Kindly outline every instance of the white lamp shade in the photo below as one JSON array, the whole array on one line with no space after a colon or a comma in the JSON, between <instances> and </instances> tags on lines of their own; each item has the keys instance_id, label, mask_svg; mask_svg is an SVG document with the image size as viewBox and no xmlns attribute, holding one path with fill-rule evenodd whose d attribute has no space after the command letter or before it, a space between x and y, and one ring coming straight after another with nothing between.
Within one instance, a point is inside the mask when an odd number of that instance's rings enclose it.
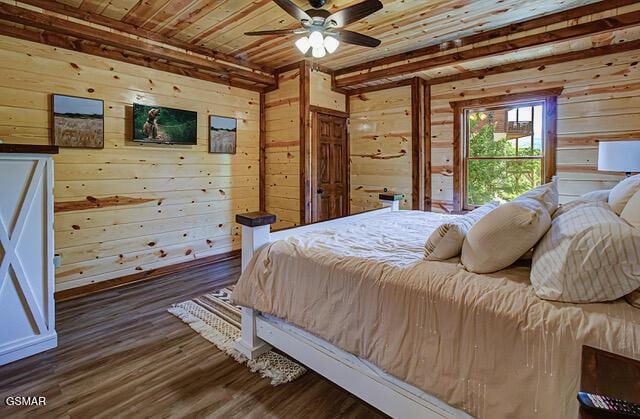
<instances>
[{"instance_id":1,"label":"white lamp shade","mask_svg":"<svg viewBox=\"0 0 640 419\"><path fill-rule=\"evenodd\" d=\"M331 36L326 36L324 39L324 47L326 48L327 52L331 54L336 51L339 45L339 41L335 38Z\"/></svg>"},{"instance_id":2,"label":"white lamp shade","mask_svg":"<svg viewBox=\"0 0 640 419\"><path fill-rule=\"evenodd\" d=\"M295 42L296 47L299 49L302 54L306 54L309 49L311 46L309 39L306 36L299 39Z\"/></svg>"},{"instance_id":3,"label":"white lamp shade","mask_svg":"<svg viewBox=\"0 0 640 419\"><path fill-rule=\"evenodd\" d=\"M309 36L309 41L312 48L317 49L318 49L324 46L324 39L322 33L318 31L313 31Z\"/></svg>"},{"instance_id":4,"label":"white lamp shade","mask_svg":"<svg viewBox=\"0 0 640 419\"><path fill-rule=\"evenodd\" d=\"M312 50L312 56L315 58L321 58L325 56L326 55L326 51L323 45L322 47L316 48L314 47Z\"/></svg>"},{"instance_id":5,"label":"white lamp shade","mask_svg":"<svg viewBox=\"0 0 640 419\"><path fill-rule=\"evenodd\" d=\"M598 160L598 170L603 171L630 172L640 172L640 139L636 140L614 141L599 141Z\"/></svg>"}]
</instances>

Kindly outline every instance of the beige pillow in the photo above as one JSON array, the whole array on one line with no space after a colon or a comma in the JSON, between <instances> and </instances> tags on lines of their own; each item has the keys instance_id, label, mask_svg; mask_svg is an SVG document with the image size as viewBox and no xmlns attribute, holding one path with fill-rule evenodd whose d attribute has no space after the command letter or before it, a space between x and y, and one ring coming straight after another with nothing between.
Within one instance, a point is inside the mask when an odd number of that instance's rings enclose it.
<instances>
[{"instance_id":1,"label":"beige pillow","mask_svg":"<svg viewBox=\"0 0 640 419\"><path fill-rule=\"evenodd\" d=\"M426 260L440 261L449 259L459 255L466 235L469 229L479 220L488 213L499 205L497 202L491 202L480 207L460 217L456 220L442 224L431 234L425 243L424 255Z\"/></svg>"},{"instance_id":2,"label":"beige pillow","mask_svg":"<svg viewBox=\"0 0 640 419\"><path fill-rule=\"evenodd\" d=\"M616 214L620 214L629 200L640 188L640 175L636 175L627 178L617 184L610 192L608 202L610 206Z\"/></svg>"},{"instance_id":3,"label":"beige pillow","mask_svg":"<svg viewBox=\"0 0 640 419\"><path fill-rule=\"evenodd\" d=\"M546 232L551 224L551 218L545 205L534 199L521 197L513 201L504 204L495 209L481 219L471 228L466 237L462 248L461 261L467 270L478 273L488 273L497 271L511 265L533 247Z\"/></svg>"},{"instance_id":4,"label":"beige pillow","mask_svg":"<svg viewBox=\"0 0 640 419\"><path fill-rule=\"evenodd\" d=\"M519 196L515 200L526 198L535 199L542 203L547 209L551 216L557 209L559 205L559 194L556 180L539 186L528 191Z\"/></svg>"},{"instance_id":5,"label":"beige pillow","mask_svg":"<svg viewBox=\"0 0 640 419\"><path fill-rule=\"evenodd\" d=\"M531 283L538 296L545 299L577 303L597 302L614 300L623 296L640 287L640 230L632 227L615 214L605 202L583 201L564 211L554 219L551 227L535 249L531 274Z\"/></svg>"},{"instance_id":6,"label":"beige pillow","mask_svg":"<svg viewBox=\"0 0 640 419\"><path fill-rule=\"evenodd\" d=\"M631 197L625 206L620 215L621 218L636 228L640 228L640 189Z\"/></svg>"}]
</instances>

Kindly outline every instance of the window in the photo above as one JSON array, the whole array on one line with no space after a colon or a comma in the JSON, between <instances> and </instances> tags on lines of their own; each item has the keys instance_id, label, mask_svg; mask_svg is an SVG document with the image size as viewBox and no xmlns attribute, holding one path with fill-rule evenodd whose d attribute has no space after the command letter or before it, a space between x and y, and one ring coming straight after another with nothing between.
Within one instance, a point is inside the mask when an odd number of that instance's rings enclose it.
<instances>
[{"instance_id":1,"label":"window","mask_svg":"<svg viewBox=\"0 0 640 419\"><path fill-rule=\"evenodd\" d=\"M555 171L554 163L555 159L556 96L537 96L526 94L453 103L456 121L454 170L454 211L469 210L493 200L508 201L528 190L549 180Z\"/></svg>"}]
</instances>

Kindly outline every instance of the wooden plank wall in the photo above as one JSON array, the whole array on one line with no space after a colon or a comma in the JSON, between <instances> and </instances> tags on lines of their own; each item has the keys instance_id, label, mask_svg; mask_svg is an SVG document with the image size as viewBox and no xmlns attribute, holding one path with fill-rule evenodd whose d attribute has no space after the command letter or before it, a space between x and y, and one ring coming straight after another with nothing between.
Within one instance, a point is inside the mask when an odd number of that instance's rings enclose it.
<instances>
[{"instance_id":1,"label":"wooden plank wall","mask_svg":"<svg viewBox=\"0 0 640 419\"><path fill-rule=\"evenodd\" d=\"M558 101L558 136L557 169L560 180L561 202L565 202L592 190L611 188L623 175L597 171L597 139L617 139L640 138L640 70L638 66L640 51L623 53L490 76L431 86L432 100L431 106L432 118L432 183L434 211L451 210L453 195L452 163L453 159L453 114L450 105L451 101L538 90L555 87L565 87Z\"/></svg>"},{"instance_id":2,"label":"wooden plank wall","mask_svg":"<svg viewBox=\"0 0 640 419\"><path fill-rule=\"evenodd\" d=\"M276 229L300 225L300 102L300 83L299 70L295 69L279 75L279 88L266 94L266 139L265 156L266 172L265 189L266 211L273 213L277 216L277 221L274 227Z\"/></svg>"},{"instance_id":3,"label":"wooden plank wall","mask_svg":"<svg viewBox=\"0 0 640 419\"><path fill-rule=\"evenodd\" d=\"M411 86L404 86L395 88L350 96L350 112L351 124L350 128L351 190L351 214L379 207L378 194L386 190L404 194L405 198L401 203L402 209L412 209L412 130L411 105Z\"/></svg>"},{"instance_id":4,"label":"wooden plank wall","mask_svg":"<svg viewBox=\"0 0 640 419\"><path fill-rule=\"evenodd\" d=\"M259 97L258 93L175 75L120 62L0 36L0 140L10 143L48 144L49 94L56 93L103 99L105 103L105 149L63 149L55 159L55 236L56 252L62 255L62 265L56 272L58 291L228 251L240 247L239 232L234 223L234 213L259 209ZM131 105L133 101L198 111L198 144L194 146L142 145L131 142ZM238 121L238 146L236 155L208 154L208 114L236 117Z\"/></svg>"},{"instance_id":5,"label":"wooden plank wall","mask_svg":"<svg viewBox=\"0 0 640 419\"><path fill-rule=\"evenodd\" d=\"M344 94L332 90L331 75L320 71L311 70L310 75L310 105L312 105L344 112L346 112L346 98Z\"/></svg>"}]
</instances>

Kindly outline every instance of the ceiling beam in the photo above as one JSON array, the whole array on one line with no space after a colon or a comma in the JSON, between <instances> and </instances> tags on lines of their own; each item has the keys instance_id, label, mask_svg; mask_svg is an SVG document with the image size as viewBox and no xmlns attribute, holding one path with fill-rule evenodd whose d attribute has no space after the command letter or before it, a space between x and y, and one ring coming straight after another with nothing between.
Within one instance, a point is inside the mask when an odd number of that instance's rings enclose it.
<instances>
[{"instance_id":1,"label":"ceiling beam","mask_svg":"<svg viewBox=\"0 0 640 419\"><path fill-rule=\"evenodd\" d=\"M465 37L461 39L463 45L470 45L475 43L482 42L562 22L636 3L639 0L605 0L599 2L566 10L559 12L489 30ZM441 52L440 44L436 44L421 48L354 65L335 70L336 76L352 73L380 66L417 58L422 56L429 55Z\"/></svg>"},{"instance_id":2,"label":"ceiling beam","mask_svg":"<svg viewBox=\"0 0 640 419\"><path fill-rule=\"evenodd\" d=\"M391 77L407 76L414 73L453 64L458 64L468 61L502 55L517 50L570 40L603 32L612 31L639 24L640 20L640 11L632 12L612 17L603 18L586 23L575 25L491 44L434 57L427 57L426 59L348 76L336 79L336 86L340 88Z\"/></svg>"},{"instance_id":3,"label":"ceiling beam","mask_svg":"<svg viewBox=\"0 0 640 419\"><path fill-rule=\"evenodd\" d=\"M230 80L237 79L263 84L267 86L274 84L275 76L224 64L212 58L181 51L146 41L140 38L103 30L51 15L38 12L4 3L0 3L0 19L51 32L93 42L142 54L153 59L165 60L173 63L195 67L197 69L219 73Z\"/></svg>"},{"instance_id":4,"label":"ceiling beam","mask_svg":"<svg viewBox=\"0 0 640 419\"><path fill-rule=\"evenodd\" d=\"M640 39L626 42L597 47L539 58L477 70L467 71L461 73L429 79L428 83L433 85L475 78L483 78L487 76L522 70L526 69L537 68L543 70L545 66L572 61L596 57L640 49Z\"/></svg>"},{"instance_id":5,"label":"ceiling beam","mask_svg":"<svg viewBox=\"0 0 640 419\"><path fill-rule=\"evenodd\" d=\"M354 89L347 90L346 93L347 96L355 96L367 93L375 92L377 91L391 89L404 86L410 86L413 82L413 78L408 78L397 81L378 84L363 87Z\"/></svg>"},{"instance_id":6,"label":"ceiling beam","mask_svg":"<svg viewBox=\"0 0 640 419\"><path fill-rule=\"evenodd\" d=\"M47 31L38 31L12 26L5 24L0 19L0 35L8 36L88 54L151 68L162 71L207 81L259 92L264 87L239 80L229 79L228 77L191 68L175 65L157 60L151 60L144 56L119 49L109 49L98 43L79 39L60 34Z\"/></svg>"},{"instance_id":7,"label":"ceiling beam","mask_svg":"<svg viewBox=\"0 0 640 419\"><path fill-rule=\"evenodd\" d=\"M49 0L20 0L21 3L27 4L41 8L45 10L76 18L88 22L106 26L125 33L168 45L198 53L212 58L217 60L269 74L273 72L271 68L255 64L215 50L168 37L156 32L128 23L73 7L64 4Z\"/></svg>"}]
</instances>

